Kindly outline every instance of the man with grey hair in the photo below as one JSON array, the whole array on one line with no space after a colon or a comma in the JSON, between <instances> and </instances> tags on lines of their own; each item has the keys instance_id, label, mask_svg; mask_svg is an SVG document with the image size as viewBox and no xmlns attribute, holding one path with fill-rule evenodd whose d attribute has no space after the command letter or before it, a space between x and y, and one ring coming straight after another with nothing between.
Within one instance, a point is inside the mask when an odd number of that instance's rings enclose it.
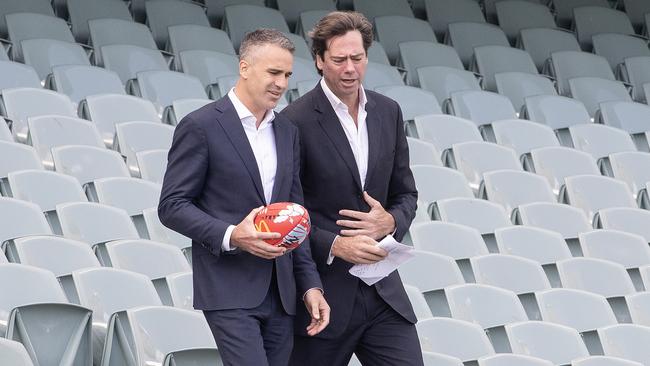
<instances>
[{"instance_id":1,"label":"man with grey hair","mask_svg":"<svg viewBox=\"0 0 650 366\"><path fill-rule=\"evenodd\" d=\"M164 225L192 239L194 308L202 310L212 332L225 365L287 365L293 343L293 319L298 295L302 298L311 318L302 325L310 335L316 335L329 324L329 307L323 296L322 285L312 258L308 240L293 251L266 243L265 239L279 238L279 233L265 233L256 231L253 221L256 214L266 204L285 201L303 203L301 184L299 178L299 146L297 130L290 122L273 111L287 87L292 68L294 45L281 32L262 28L246 35L240 48L239 78L234 88L224 97L187 115L176 128L165 174L158 212Z\"/></svg>"}]
</instances>

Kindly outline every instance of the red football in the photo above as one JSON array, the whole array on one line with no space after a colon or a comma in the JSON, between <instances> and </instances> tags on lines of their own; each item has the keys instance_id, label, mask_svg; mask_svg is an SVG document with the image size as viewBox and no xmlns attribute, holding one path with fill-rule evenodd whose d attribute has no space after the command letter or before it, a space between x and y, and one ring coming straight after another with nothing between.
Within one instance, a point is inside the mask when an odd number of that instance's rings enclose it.
<instances>
[{"instance_id":1,"label":"red football","mask_svg":"<svg viewBox=\"0 0 650 366\"><path fill-rule=\"evenodd\" d=\"M306 209L299 204L287 202L276 202L265 207L255 216L254 223L257 231L264 232L276 232L281 234L281 238L265 240L268 244L279 246L283 246L289 249L293 249L297 247L302 243L309 233L311 227L309 215Z\"/></svg>"}]
</instances>

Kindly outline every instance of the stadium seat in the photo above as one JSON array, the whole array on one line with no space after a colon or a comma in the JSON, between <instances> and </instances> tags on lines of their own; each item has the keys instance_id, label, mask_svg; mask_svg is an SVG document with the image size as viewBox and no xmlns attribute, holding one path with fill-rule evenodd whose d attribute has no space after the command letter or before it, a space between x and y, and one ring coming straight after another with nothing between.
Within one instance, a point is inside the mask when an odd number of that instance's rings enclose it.
<instances>
[{"instance_id":1,"label":"stadium seat","mask_svg":"<svg viewBox=\"0 0 650 366\"><path fill-rule=\"evenodd\" d=\"M372 62L381 63L386 65L390 65L386 52L381 43L377 42L373 42L369 48L368 47L367 53L368 61ZM309 47L312 45L308 42L310 41L306 41Z\"/></svg>"},{"instance_id":2,"label":"stadium seat","mask_svg":"<svg viewBox=\"0 0 650 366\"><path fill-rule=\"evenodd\" d=\"M183 99L208 99L208 96L200 80L194 76L174 71L143 71L138 73L134 83L131 84L132 90L136 96L140 96L153 102L160 114L176 100Z\"/></svg>"},{"instance_id":3,"label":"stadium seat","mask_svg":"<svg viewBox=\"0 0 650 366\"><path fill-rule=\"evenodd\" d=\"M194 310L192 300L193 302L193 288L192 271L187 272L180 272L168 275L165 278L166 284L169 290L170 294L171 303L167 305L188 310Z\"/></svg>"},{"instance_id":4,"label":"stadium seat","mask_svg":"<svg viewBox=\"0 0 650 366\"><path fill-rule=\"evenodd\" d=\"M145 2L145 10L147 18L147 23L159 49L164 49L169 38L168 31L169 26L184 24L191 24L209 27L210 25L207 15L202 7L193 3L181 1L153 1L149 2Z\"/></svg>"},{"instance_id":5,"label":"stadium seat","mask_svg":"<svg viewBox=\"0 0 650 366\"><path fill-rule=\"evenodd\" d=\"M426 21L415 18L411 16L388 15L379 16L374 19L374 31L376 35L376 40L380 42L388 55L390 62L394 64L399 58L399 45L401 42L416 41L421 41L436 42L436 38L430 25Z\"/></svg>"},{"instance_id":6,"label":"stadium seat","mask_svg":"<svg viewBox=\"0 0 650 366\"><path fill-rule=\"evenodd\" d=\"M446 154L446 158L443 160L447 165L460 171L465 176L473 190L478 191L480 182L483 178L483 173L495 170L505 169L522 170L521 166L514 150L492 143L471 141L454 144L451 149L451 153Z\"/></svg>"},{"instance_id":7,"label":"stadium seat","mask_svg":"<svg viewBox=\"0 0 650 366\"><path fill-rule=\"evenodd\" d=\"M521 72L501 72L494 75L496 90L498 93L504 95L510 99L516 111L521 111L527 97L539 95L558 95L554 83L551 79L544 75L540 75Z\"/></svg>"},{"instance_id":8,"label":"stadium seat","mask_svg":"<svg viewBox=\"0 0 650 366\"><path fill-rule=\"evenodd\" d=\"M445 104L445 111L456 116L474 121L477 126L481 126L486 125L498 120L503 120L517 118L517 113L509 99L502 95L487 91L469 90L452 92L448 103Z\"/></svg>"},{"instance_id":9,"label":"stadium seat","mask_svg":"<svg viewBox=\"0 0 650 366\"><path fill-rule=\"evenodd\" d=\"M637 325L650 326L650 312L648 311L650 303L650 291L644 291L628 295L625 298L629 310L632 323Z\"/></svg>"},{"instance_id":10,"label":"stadium seat","mask_svg":"<svg viewBox=\"0 0 650 366\"><path fill-rule=\"evenodd\" d=\"M556 365L565 365L570 363L574 358L585 357L589 355L588 351L580 336L576 330L562 325L538 321L530 321L528 322L522 322L506 325L505 329L510 342L512 353L528 355L549 360Z\"/></svg>"},{"instance_id":11,"label":"stadium seat","mask_svg":"<svg viewBox=\"0 0 650 366\"><path fill-rule=\"evenodd\" d=\"M103 46L120 44L137 46L153 50L159 50L149 29L146 25L134 22L130 19L108 18L100 18L98 19L90 19L88 23L90 42L94 50L93 57L95 65L104 65L101 50Z\"/></svg>"},{"instance_id":12,"label":"stadium seat","mask_svg":"<svg viewBox=\"0 0 650 366\"><path fill-rule=\"evenodd\" d=\"M456 51L453 47L428 41L412 41L408 42L403 42L398 45L400 57L396 65L403 67L406 71L408 85L417 86L419 85L418 77L419 73L418 69L428 66L442 66L448 68L454 68L460 70L464 70L464 66Z\"/></svg>"},{"instance_id":13,"label":"stadium seat","mask_svg":"<svg viewBox=\"0 0 650 366\"><path fill-rule=\"evenodd\" d=\"M9 142L14 142L14 140L8 125L6 121L3 117L0 117L0 141Z\"/></svg>"},{"instance_id":14,"label":"stadium seat","mask_svg":"<svg viewBox=\"0 0 650 366\"><path fill-rule=\"evenodd\" d=\"M556 203L530 203L532 204L521 205L513 215L516 224L546 229L560 233L566 239L576 239L580 232L593 230L589 220L585 214L581 209L564 204Z\"/></svg>"},{"instance_id":15,"label":"stadium seat","mask_svg":"<svg viewBox=\"0 0 650 366\"><path fill-rule=\"evenodd\" d=\"M52 231L39 206L33 203L17 199L4 197L0 197L0 220L4 223L0 233L0 243L17 238L30 235L51 235Z\"/></svg>"},{"instance_id":16,"label":"stadium seat","mask_svg":"<svg viewBox=\"0 0 650 366\"><path fill-rule=\"evenodd\" d=\"M54 167L57 172L73 176L83 185L98 179L108 177L130 177L129 172L122 157L118 152L96 147L80 145L69 145L52 148L52 154Z\"/></svg>"},{"instance_id":17,"label":"stadium seat","mask_svg":"<svg viewBox=\"0 0 650 366\"><path fill-rule=\"evenodd\" d=\"M444 102L449 99L452 93L459 91L471 90L480 91L481 87L475 73L459 69L441 66L423 66L416 69L417 77L417 86L425 90L431 91L436 97L440 101Z\"/></svg>"},{"instance_id":18,"label":"stadium seat","mask_svg":"<svg viewBox=\"0 0 650 366\"><path fill-rule=\"evenodd\" d=\"M626 58L633 57L641 57L650 56L650 50L647 41L636 36L623 34L611 33L596 34L592 37L593 43L593 52L606 58L614 71Z\"/></svg>"},{"instance_id":19,"label":"stadium seat","mask_svg":"<svg viewBox=\"0 0 650 366\"><path fill-rule=\"evenodd\" d=\"M423 204L428 205L441 199L459 197L474 198L473 194L465 177L459 172L449 168L427 165L416 165L411 167L419 193L419 199Z\"/></svg>"},{"instance_id":20,"label":"stadium seat","mask_svg":"<svg viewBox=\"0 0 650 366\"><path fill-rule=\"evenodd\" d=\"M169 39L166 49L175 55L175 62L176 70L181 70L181 66L179 57L180 52L194 50L205 50L218 52L235 55L235 51L228 35L222 30L209 27L191 24L182 24L168 27Z\"/></svg>"},{"instance_id":21,"label":"stadium seat","mask_svg":"<svg viewBox=\"0 0 650 366\"><path fill-rule=\"evenodd\" d=\"M8 61L0 61L0 91L6 89L26 87L29 88L41 88L41 82L39 77L33 67L16 62Z\"/></svg>"},{"instance_id":22,"label":"stadium seat","mask_svg":"<svg viewBox=\"0 0 650 366\"><path fill-rule=\"evenodd\" d=\"M597 123L602 123L617 128L621 129L631 134L636 146L638 150L645 151L650 151L650 147L648 141L647 133L650 129L650 125L646 122L648 117L650 117L650 107L644 104L624 101L614 101L610 102L603 102L599 104L599 109L596 113L594 118Z\"/></svg>"},{"instance_id":23,"label":"stadium seat","mask_svg":"<svg viewBox=\"0 0 650 366\"><path fill-rule=\"evenodd\" d=\"M226 6L232 5L243 4L255 5L261 7L265 6L265 0L203 0L207 10L208 17L213 27L219 28L222 24L224 14L224 10Z\"/></svg>"},{"instance_id":24,"label":"stadium seat","mask_svg":"<svg viewBox=\"0 0 650 366\"><path fill-rule=\"evenodd\" d=\"M404 121L413 121L416 116L432 114L442 114L439 103L433 93L418 88L407 86L385 86L374 89L378 92L396 101L401 106L402 116Z\"/></svg>"},{"instance_id":25,"label":"stadium seat","mask_svg":"<svg viewBox=\"0 0 650 366\"><path fill-rule=\"evenodd\" d=\"M632 35L635 34L632 24L627 16L624 12L599 6L581 6L573 9L573 27L576 32L578 40L583 50L590 51L593 45L592 40L592 36L602 33L612 33Z\"/></svg>"},{"instance_id":26,"label":"stadium seat","mask_svg":"<svg viewBox=\"0 0 650 366\"><path fill-rule=\"evenodd\" d=\"M473 228L457 224L433 221L432 222L420 223L411 227L410 231L413 245L417 250L430 252L445 255L453 258L457 260L464 260L477 255L483 255L488 254L488 250L479 232Z\"/></svg>"},{"instance_id":27,"label":"stadium seat","mask_svg":"<svg viewBox=\"0 0 650 366\"><path fill-rule=\"evenodd\" d=\"M446 115L425 115L415 117L414 123L419 138L425 141L433 143L436 147L438 151L443 151L449 149L454 144L459 142L478 141L482 141L481 135L476 126L473 122L457 117Z\"/></svg>"},{"instance_id":28,"label":"stadium seat","mask_svg":"<svg viewBox=\"0 0 650 366\"><path fill-rule=\"evenodd\" d=\"M19 366L33 366L33 363L30 357L22 343L2 338L0 338L0 360L3 364Z\"/></svg>"},{"instance_id":29,"label":"stadium seat","mask_svg":"<svg viewBox=\"0 0 650 366\"><path fill-rule=\"evenodd\" d=\"M115 129L115 125L122 122L139 121L160 122L160 118L153 103L145 99L127 95L109 94L103 95L93 95L88 97L80 103L80 115L84 118L92 121L98 128L107 147L113 147L114 143Z\"/></svg>"},{"instance_id":30,"label":"stadium seat","mask_svg":"<svg viewBox=\"0 0 650 366\"><path fill-rule=\"evenodd\" d=\"M92 187L87 188L89 197L97 202L125 210L130 216L141 215L143 210L157 205L160 193L160 185L140 179L134 178L111 177L95 180Z\"/></svg>"},{"instance_id":31,"label":"stadium seat","mask_svg":"<svg viewBox=\"0 0 650 366\"><path fill-rule=\"evenodd\" d=\"M186 115L202 107L213 102L214 101L210 99L196 98L186 98L182 99L178 99L174 100L170 106L166 107L163 113L163 119L166 123L174 126L178 124Z\"/></svg>"},{"instance_id":32,"label":"stadium seat","mask_svg":"<svg viewBox=\"0 0 650 366\"><path fill-rule=\"evenodd\" d=\"M650 211L637 208L607 208L599 211L594 220L595 227L605 229L618 230L642 236L646 242L650 242Z\"/></svg>"},{"instance_id":33,"label":"stadium seat","mask_svg":"<svg viewBox=\"0 0 650 366\"><path fill-rule=\"evenodd\" d=\"M137 122L124 122L116 125L116 140L113 145L113 148L119 151L126 159L127 165L134 176L138 176L139 174L136 157L136 153L141 151L157 149L169 149L172 142L174 127L154 122Z\"/></svg>"},{"instance_id":34,"label":"stadium seat","mask_svg":"<svg viewBox=\"0 0 650 366\"><path fill-rule=\"evenodd\" d=\"M450 23L448 27L448 32L445 38L445 43L454 47L458 53L461 60L465 66L469 66L475 47L481 46L492 45L509 46L508 40L502 29L492 24L484 23L462 22Z\"/></svg>"},{"instance_id":35,"label":"stadium seat","mask_svg":"<svg viewBox=\"0 0 650 366\"><path fill-rule=\"evenodd\" d=\"M131 21L132 19L128 9L127 4L117 1L89 0L66 0L70 21L72 25L72 31L77 41L81 43L87 43L90 35L88 24L90 20L101 18L111 18Z\"/></svg>"},{"instance_id":36,"label":"stadium seat","mask_svg":"<svg viewBox=\"0 0 650 366\"><path fill-rule=\"evenodd\" d=\"M397 68L392 66L379 63L367 62L366 70L362 84L366 89L373 90L377 89L378 87L389 86L403 86L404 82Z\"/></svg>"},{"instance_id":37,"label":"stadium seat","mask_svg":"<svg viewBox=\"0 0 650 366\"><path fill-rule=\"evenodd\" d=\"M160 51L132 45L125 45L115 44L100 47L104 67L109 70L113 71L119 75L122 83L126 84L130 79L134 79L139 72L156 70L165 71L169 69L167 61L164 58Z\"/></svg>"},{"instance_id":38,"label":"stadium seat","mask_svg":"<svg viewBox=\"0 0 650 366\"><path fill-rule=\"evenodd\" d=\"M418 333L422 350L426 352L436 352L459 358L462 362L474 361L481 357L494 354L495 352L493 347L483 330L479 325L460 320L448 318L434 318L421 321L416 324L416 328Z\"/></svg>"},{"instance_id":39,"label":"stadium seat","mask_svg":"<svg viewBox=\"0 0 650 366\"><path fill-rule=\"evenodd\" d=\"M29 169L44 169L43 165L36 151L33 147L6 141L0 141L0 156L6 157L11 156L11 158L0 159L0 193L4 196L11 196L11 190L6 179L9 173L15 171Z\"/></svg>"},{"instance_id":40,"label":"stadium seat","mask_svg":"<svg viewBox=\"0 0 650 366\"><path fill-rule=\"evenodd\" d=\"M442 40L447 32L449 24L459 22L477 22L475 23L486 22L483 13L479 5L476 1L468 0L424 0L427 18L439 40Z\"/></svg>"},{"instance_id":41,"label":"stadium seat","mask_svg":"<svg viewBox=\"0 0 650 366\"><path fill-rule=\"evenodd\" d=\"M513 45L522 30L532 28L548 28L552 29L556 27L554 16L546 5L541 2L535 1L498 1L494 3L497 22ZM526 16L521 16L526 13Z\"/></svg>"},{"instance_id":42,"label":"stadium seat","mask_svg":"<svg viewBox=\"0 0 650 366\"><path fill-rule=\"evenodd\" d=\"M83 65L90 66L88 55L84 49L78 44L63 41L48 39L29 39L21 41L23 56L25 64L32 66L39 76L40 80L45 80L50 73L51 75L53 66L66 65Z\"/></svg>"},{"instance_id":43,"label":"stadium seat","mask_svg":"<svg viewBox=\"0 0 650 366\"><path fill-rule=\"evenodd\" d=\"M370 22L374 22L375 18L377 17L389 15L398 15L400 16L415 17L407 0L352 0L354 10L363 14Z\"/></svg>"},{"instance_id":44,"label":"stadium seat","mask_svg":"<svg viewBox=\"0 0 650 366\"><path fill-rule=\"evenodd\" d=\"M580 46L573 32L561 29L537 28L521 29L517 43L518 47L522 48L528 52L534 61L538 70L542 71L547 61L554 52L565 51L581 51Z\"/></svg>"},{"instance_id":45,"label":"stadium seat","mask_svg":"<svg viewBox=\"0 0 650 366\"><path fill-rule=\"evenodd\" d=\"M301 36L291 33L285 33L285 35L293 44L295 48L293 56L305 59L309 61L313 61L314 59L311 52L310 48L307 44L305 40Z\"/></svg>"},{"instance_id":46,"label":"stadium seat","mask_svg":"<svg viewBox=\"0 0 650 366\"><path fill-rule=\"evenodd\" d=\"M160 221L157 211L157 206L149 208L143 210L143 216L147 229L148 238L154 241L170 244L176 246L183 251L189 263L191 263L191 239L180 234L164 226Z\"/></svg>"},{"instance_id":47,"label":"stadium seat","mask_svg":"<svg viewBox=\"0 0 650 366\"><path fill-rule=\"evenodd\" d=\"M299 21L300 14L307 11L321 10L330 11L336 10L336 4L329 0L311 0L307 1L297 0L280 0L276 2L278 10L282 13L290 28L295 34L296 27Z\"/></svg>"},{"instance_id":48,"label":"stadium seat","mask_svg":"<svg viewBox=\"0 0 650 366\"><path fill-rule=\"evenodd\" d=\"M295 33L301 36L305 39L309 46L311 46L311 38L307 35L314 27L317 22L326 15L330 13L330 10L308 10L300 13L296 27Z\"/></svg>"},{"instance_id":49,"label":"stadium seat","mask_svg":"<svg viewBox=\"0 0 650 366\"><path fill-rule=\"evenodd\" d=\"M11 52L11 59L17 61L23 61L22 44L22 40L46 38L73 43L76 43L69 26L63 19L48 15L37 13L12 13L6 15L6 23L8 31L9 39L12 43Z\"/></svg>"},{"instance_id":50,"label":"stadium seat","mask_svg":"<svg viewBox=\"0 0 650 366\"><path fill-rule=\"evenodd\" d=\"M77 104L87 97L92 95L103 94L126 94L124 87L118 75L111 71L99 67L79 65L60 65L52 68L52 77L46 82L51 89L69 96L73 103Z\"/></svg>"},{"instance_id":51,"label":"stadium seat","mask_svg":"<svg viewBox=\"0 0 650 366\"><path fill-rule=\"evenodd\" d=\"M478 366L550 366L554 365L550 361L531 356L512 354L506 353L502 353L491 356L483 357L478 360Z\"/></svg>"},{"instance_id":52,"label":"stadium seat","mask_svg":"<svg viewBox=\"0 0 650 366\"><path fill-rule=\"evenodd\" d=\"M407 137L407 142L409 149L409 163L411 166L416 165L430 165L441 166L442 164L440 160L440 152L438 152L433 144L411 137Z\"/></svg>"},{"instance_id":53,"label":"stadium seat","mask_svg":"<svg viewBox=\"0 0 650 366\"><path fill-rule=\"evenodd\" d=\"M619 152L631 152L636 151L636 147L632 139L628 133L623 130L616 128L598 124L584 124L569 127L569 131L572 141L573 147L577 149L588 153L592 155L594 159L600 159Z\"/></svg>"},{"instance_id":54,"label":"stadium seat","mask_svg":"<svg viewBox=\"0 0 650 366\"><path fill-rule=\"evenodd\" d=\"M476 283L494 286L506 289L514 292L519 295L530 294L542 290L551 288L550 284L541 266L538 262L518 256L502 254L491 254L483 256L476 256L470 259L471 264L476 278Z\"/></svg>"},{"instance_id":55,"label":"stadium seat","mask_svg":"<svg viewBox=\"0 0 650 366\"><path fill-rule=\"evenodd\" d=\"M539 95L525 98L524 112L521 117L526 118L532 121L545 124L555 130L565 129L571 126L581 124L591 123L590 116L583 103L577 100L568 97L547 95Z\"/></svg>"},{"instance_id":56,"label":"stadium seat","mask_svg":"<svg viewBox=\"0 0 650 366\"><path fill-rule=\"evenodd\" d=\"M604 355L618 357L638 362L644 365L650 363L650 353L647 346L647 342L650 341L650 327L630 324L619 324L601 328L597 331L603 345Z\"/></svg>"},{"instance_id":57,"label":"stadium seat","mask_svg":"<svg viewBox=\"0 0 650 366\"><path fill-rule=\"evenodd\" d=\"M530 153L531 150L544 147L558 146L559 142L553 130L549 127L542 124L520 119L501 120L492 123L492 128L495 138L495 142L502 146L510 147L515 151L516 155L520 157L524 154Z\"/></svg>"},{"instance_id":58,"label":"stadium seat","mask_svg":"<svg viewBox=\"0 0 650 366\"><path fill-rule=\"evenodd\" d=\"M547 202L552 203L556 201L550 186L545 178L536 174L519 170L506 170L494 170L485 172L480 191L481 196L492 202L502 205L506 210L507 213L511 213L513 209L523 204L537 202Z\"/></svg>"},{"instance_id":59,"label":"stadium seat","mask_svg":"<svg viewBox=\"0 0 650 366\"><path fill-rule=\"evenodd\" d=\"M637 362L632 361L620 358L604 356L592 356L578 359L572 361L571 366L642 366L642 364Z\"/></svg>"},{"instance_id":60,"label":"stadium seat","mask_svg":"<svg viewBox=\"0 0 650 366\"><path fill-rule=\"evenodd\" d=\"M634 100L640 102L647 104L650 97L645 85L649 85L650 81L650 57L645 57L630 57L625 59L621 65L620 68L621 79L632 86L633 96Z\"/></svg>"},{"instance_id":61,"label":"stadium seat","mask_svg":"<svg viewBox=\"0 0 650 366\"><path fill-rule=\"evenodd\" d=\"M137 273L119 269L102 267L104 268L92 268L76 270L72 274L76 295L80 304L93 310L93 351L95 364L99 364L104 350L104 344L106 339L107 327L111 317L114 313L128 309L143 306L152 306L161 305L160 300L150 279L144 275Z\"/></svg>"},{"instance_id":62,"label":"stadium seat","mask_svg":"<svg viewBox=\"0 0 650 366\"><path fill-rule=\"evenodd\" d=\"M623 152L611 154L608 156L610 172L606 172L611 176L627 183L631 191L635 198L638 197L638 192L645 188L645 185L650 179L649 171L647 170L650 166L650 154L645 152L632 152Z\"/></svg>"},{"instance_id":63,"label":"stadium seat","mask_svg":"<svg viewBox=\"0 0 650 366\"><path fill-rule=\"evenodd\" d=\"M252 5L243 4L241 5L231 5L226 7L224 11L224 16L222 25L222 29L228 33L235 49L238 50L245 34L258 28L271 28L286 33L290 32L289 28L283 16L278 10Z\"/></svg>"},{"instance_id":64,"label":"stadium seat","mask_svg":"<svg viewBox=\"0 0 650 366\"><path fill-rule=\"evenodd\" d=\"M584 104L590 115L593 117L597 111L600 103L611 101L632 101L630 94L622 82L592 77L582 77L569 80L570 95Z\"/></svg>"},{"instance_id":65,"label":"stadium seat","mask_svg":"<svg viewBox=\"0 0 650 366\"><path fill-rule=\"evenodd\" d=\"M565 184L560 191L560 200L573 206L584 210L588 218L593 219L596 212L602 209L614 207L627 207L636 208L637 206L629 189L624 182L608 177L588 175L579 175L565 178ZM607 195L602 194L607 191Z\"/></svg>"},{"instance_id":66,"label":"stadium seat","mask_svg":"<svg viewBox=\"0 0 650 366\"><path fill-rule=\"evenodd\" d=\"M531 150L530 154L524 157L524 165L525 169L545 177L549 182L555 194L559 194L560 187L564 184L564 178L575 175L601 175L595 159L590 154L571 148L559 146L551 146Z\"/></svg>"},{"instance_id":67,"label":"stadium seat","mask_svg":"<svg viewBox=\"0 0 650 366\"><path fill-rule=\"evenodd\" d=\"M487 21L494 24L498 24L498 20L496 10L496 4L503 0L484 0L482 4L485 12ZM542 0L522 0L524 1L543 4L545 2Z\"/></svg>"},{"instance_id":68,"label":"stadium seat","mask_svg":"<svg viewBox=\"0 0 650 366\"><path fill-rule=\"evenodd\" d=\"M404 285L404 288L411 303L413 307L413 310L418 320L419 321L432 318L433 316L429 307L423 295L417 287L409 285Z\"/></svg>"},{"instance_id":69,"label":"stadium seat","mask_svg":"<svg viewBox=\"0 0 650 366\"><path fill-rule=\"evenodd\" d=\"M7 25L5 17L6 15L14 13L37 13L55 17L51 4L48 0L8 0L3 2L2 7L0 10L0 37L4 37L7 33Z\"/></svg>"},{"instance_id":70,"label":"stadium seat","mask_svg":"<svg viewBox=\"0 0 650 366\"><path fill-rule=\"evenodd\" d=\"M573 9L577 7L584 6L599 6L609 8L610 6L607 0L552 0L552 4L556 12L556 19L558 26L569 29L572 24L573 18Z\"/></svg>"},{"instance_id":71,"label":"stadium seat","mask_svg":"<svg viewBox=\"0 0 650 366\"><path fill-rule=\"evenodd\" d=\"M616 79L612 70L607 61L604 57L585 52L575 51L558 51L551 54L548 73L557 80L557 89L561 95L571 96L569 85L569 79L588 77L605 79L614 81Z\"/></svg>"},{"instance_id":72,"label":"stadium seat","mask_svg":"<svg viewBox=\"0 0 650 366\"><path fill-rule=\"evenodd\" d=\"M642 34L641 33L643 27L644 19L644 14L650 13L650 7L648 3L642 0L623 0L622 3L625 12L629 18L638 34Z\"/></svg>"}]
</instances>

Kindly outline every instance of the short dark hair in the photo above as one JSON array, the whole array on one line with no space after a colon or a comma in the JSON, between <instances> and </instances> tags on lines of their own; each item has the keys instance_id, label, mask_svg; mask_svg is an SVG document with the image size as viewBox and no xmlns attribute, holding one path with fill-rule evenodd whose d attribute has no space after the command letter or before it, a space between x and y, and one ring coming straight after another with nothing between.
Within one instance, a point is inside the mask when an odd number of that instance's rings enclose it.
<instances>
[{"instance_id":1,"label":"short dark hair","mask_svg":"<svg viewBox=\"0 0 650 366\"><path fill-rule=\"evenodd\" d=\"M342 36L351 31L358 31L361 33L364 50L367 52L373 41L373 29L372 25L364 15L358 12L348 11L334 11L319 20L309 34L312 40L312 52L315 57L320 56L323 60L325 51L327 50L328 42L332 37ZM320 74L322 70L318 70Z\"/></svg>"},{"instance_id":2,"label":"short dark hair","mask_svg":"<svg viewBox=\"0 0 650 366\"><path fill-rule=\"evenodd\" d=\"M248 33L246 33L240 45L239 54L240 59L245 59L248 55L252 47L261 46L267 44L274 44L292 53L295 51L295 47L292 41L283 33L275 29L261 28Z\"/></svg>"}]
</instances>

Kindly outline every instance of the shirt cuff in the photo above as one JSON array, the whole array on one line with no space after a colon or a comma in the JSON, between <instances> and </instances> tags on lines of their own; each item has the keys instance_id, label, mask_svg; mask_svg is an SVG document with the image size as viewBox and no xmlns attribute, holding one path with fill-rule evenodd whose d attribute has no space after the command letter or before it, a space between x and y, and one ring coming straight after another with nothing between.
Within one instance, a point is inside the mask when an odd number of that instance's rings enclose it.
<instances>
[{"instance_id":1,"label":"shirt cuff","mask_svg":"<svg viewBox=\"0 0 650 366\"><path fill-rule=\"evenodd\" d=\"M225 232L224 235L222 242L221 249L222 247L222 251L232 251L236 249L231 247L230 242L232 231L234 230L235 226L236 225L230 225Z\"/></svg>"},{"instance_id":2,"label":"shirt cuff","mask_svg":"<svg viewBox=\"0 0 650 366\"><path fill-rule=\"evenodd\" d=\"M319 290L322 293L320 294L324 294L324 290L320 288L316 287L314 287L309 289L303 294L302 299L304 301L306 295L310 290L315 289Z\"/></svg>"},{"instance_id":3,"label":"shirt cuff","mask_svg":"<svg viewBox=\"0 0 650 366\"><path fill-rule=\"evenodd\" d=\"M338 234L334 239L330 247L330 252L329 250L328 258L326 262L327 265L331 265L335 257L334 256L332 253L332 248L334 243L339 236Z\"/></svg>"}]
</instances>

